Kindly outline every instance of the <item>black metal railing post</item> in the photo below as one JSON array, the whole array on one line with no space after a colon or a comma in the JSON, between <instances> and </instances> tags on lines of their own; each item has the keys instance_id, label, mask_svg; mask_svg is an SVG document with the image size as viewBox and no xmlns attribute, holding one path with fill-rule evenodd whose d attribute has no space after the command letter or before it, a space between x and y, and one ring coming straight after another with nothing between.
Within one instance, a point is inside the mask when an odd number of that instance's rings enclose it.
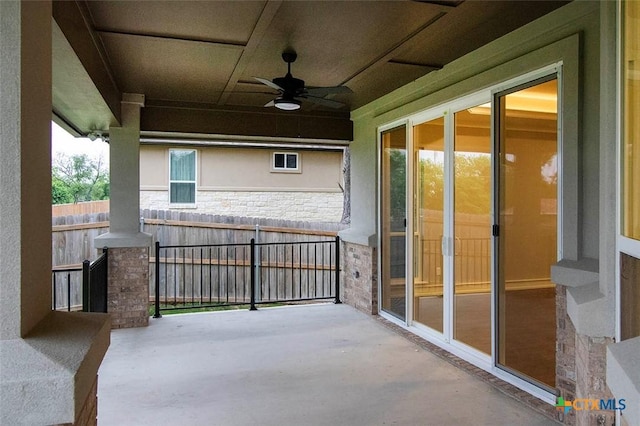
<instances>
[{"instance_id":1,"label":"black metal railing post","mask_svg":"<svg viewBox=\"0 0 640 426\"><path fill-rule=\"evenodd\" d=\"M56 276L55 272L51 275L53 275L53 297L52 295L53 301L53 310L57 310L57 289Z\"/></svg>"},{"instance_id":2,"label":"black metal railing post","mask_svg":"<svg viewBox=\"0 0 640 426\"><path fill-rule=\"evenodd\" d=\"M71 274L69 271L67 274L67 311L70 312L71 310Z\"/></svg>"},{"instance_id":3,"label":"black metal railing post","mask_svg":"<svg viewBox=\"0 0 640 426\"><path fill-rule=\"evenodd\" d=\"M82 312L92 312L90 301L91 300L90 295L91 290L90 281L90 261L85 259L82 263Z\"/></svg>"},{"instance_id":4,"label":"black metal railing post","mask_svg":"<svg viewBox=\"0 0 640 426\"><path fill-rule=\"evenodd\" d=\"M253 311L257 310L256 305L256 272L255 268L256 256L255 249L256 247L254 238L252 238L250 242L250 269L251 267L250 275L250 310Z\"/></svg>"},{"instance_id":5,"label":"black metal railing post","mask_svg":"<svg viewBox=\"0 0 640 426\"><path fill-rule=\"evenodd\" d=\"M156 240L155 247L155 310L153 318L161 318L162 316L160 312L160 251L160 242Z\"/></svg>"},{"instance_id":6,"label":"black metal railing post","mask_svg":"<svg viewBox=\"0 0 640 426\"><path fill-rule=\"evenodd\" d=\"M102 270L101 268L101 273L100 280L102 283L101 291L104 303L102 305L103 310L101 312L107 313L108 309L108 275L109 277L108 270L108 248L104 247L102 256L104 264Z\"/></svg>"},{"instance_id":7,"label":"black metal railing post","mask_svg":"<svg viewBox=\"0 0 640 426\"><path fill-rule=\"evenodd\" d=\"M336 271L335 272L336 276L335 277L335 304L341 304L340 295L340 237L336 235L335 240L336 247L335 252Z\"/></svg>"}]
</instances>

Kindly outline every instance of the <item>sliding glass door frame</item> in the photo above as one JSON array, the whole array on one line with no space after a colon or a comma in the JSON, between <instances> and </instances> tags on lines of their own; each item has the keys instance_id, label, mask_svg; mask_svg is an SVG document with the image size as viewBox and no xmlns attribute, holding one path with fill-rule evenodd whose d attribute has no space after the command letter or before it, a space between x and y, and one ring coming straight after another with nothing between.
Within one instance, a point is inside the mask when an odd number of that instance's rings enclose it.
<instances>
[{"instance_id":1,"label":"sliding glass door frame","mask_svg":"<svg viewBox=\"0 0 640 426\"><path fill-rule=\"evenodd\" d=\"M558 84L558 166L557 245L558 260L562 258L562 245L563 237L562 220L563 216L562 193L563 185L562 102L563 85L562 78L562 63L558 62L485 89L381 126L377 130L378 166L378 187L381 192L381 163L382 151L381 136L383 132L401 126L406 126L406 172L407 176L406 189L406 300L405 320L401 321L396 317L385 313L379 303L379 314L389 320L411 330L434 344L492 374L550 403L555 403L555 394L549 390L499 367L497 363L497 296L498 247L495 236L490 236L491 264L491 355L486 354L453 338L454 292L453 279L455 246L453 196L454 169L453 164L453 127L454 113L479 106L491 109L491 127L490 131L491 145L491 221L497 225L498 200L496 195L499 161L496 157L496 122L495 97L499 94L546 77L556 76ZM445 120L444 179L445 212L442 243L444 292L443 299L446 314L443 319L443 333L438 332L414 321L414 243L416 190L416 174L414 168L414 143L413 128L417 125L443 116ZM383 256L381 232L378 232L378 275ZM381 193L378 191L378 230L382 229ZM382 282L378 279L378 295L382 290Z\"/></svg>"},{"instance_id":2,"label":"sliding glass door frame","mask_svg":"<svg viewBox=\"0 0 640 426\"><path fill-rule=\"evenodd\" d=\"M505 195L507 183L502 164L506 162L505 154L502 150L503 138L502 133L507 132L503 127L506 121L506 99L509 95L553 81L557 84L559 93L560 80L559 71L549 72L535 78L517 82L508 88L492 92L492 110L493 174L493 226L494 230L492 239L493 245L493 266L494 275L492 284L494 297L493 304L494 332L493 365L497 368L550 392L555 391L551 387L508 366L500 363L500 359L505 359L506 327L502 325L508 322L502 316L506 315L506 289L505 254L501 253L501 248L506 230L502 223L502 199ZM558 205L556 220L555 262L561 259L561 223L562 213L561 208L562 168L558 166L557 185L557 190L556 194ZM562 152L560 142L560 114L557 113L558 125L556 129L556 156L560 156ZM561 164L558 157L558 164Z\"/></svg>"},{"instance_id":3,"label":"sliding glass door frame","mask_svg":"<svg viewBox=\"0 0 640 426\"><path fill-rule=\"evenodd\" d=\"M456 241L454 223L454 163L455 113L490 103L491 99L491 91L485 90L456 100L413 116L408 120L408 129L412 130L414 127L439 118L444 118L444 170L443 183L444 199L443 236L440 243L442 248L443 262L443 329L441 333L414 320L414 316L412 310L407 317L407 325L414 328L420 334L442 343L446 349L465 354L465 358L472 359L475 364L485 369L491 369L491 356L459 341L454 339L454 302L455 298L454 277L454 266ZM411 199L411 205L407 206L407 211L410 215L407 222L407 229L415 229L415 211L416 195L414 190L416 185L415 162L412 156L412 163L408 170L408 179L410 183L411 197L407 196L407 200ZM413 137L413 131L409 131L407 150L413 153L415 148ZM414 247L407 249L408 257L408 267L413 268L414 262ZM413 306L414 299L413 294L414 286L408 284L408 298ZM407 273L407 277L415 278L415 273L411 269L411 274Z\"/></svg>"},{"instance_id":4,"label":"sliding glass door frame","mask_svg":"<svg viewBox=\"0 0 640 426\"><path fill-rule=\"evenodd\" d=\"M383 265L388 263L384 256L388 254L390 247L387 247L383 234L384 220L383 192L385 175L383 175L384 171L383 134L402 127L405 127L405 147L408 152L409 146L409 123L407 119L402 119L390 123L380 127L377 130L377 186L378 190L377 203L377 261L378 269L377 274L378 278L378 310L380 314L393 321L402 324L401 319L389 312L385 312L383 306L384 296L384 284ZM410 264L412 245L407 243L406 233L408 228L408 216L405 220L405 267L408 268L405 272L405 289L409 287L408 282L410 276L411 268ZM409 186L411 182L407 182L405 189L405 214L411 214L407 209L410 205L408 201L413 188ZM405 304L404 321L413 308L405 290ZM407 160L405 164L405 169L409 174L409 156L407 155Z\"/></svg>"}]
</instances>

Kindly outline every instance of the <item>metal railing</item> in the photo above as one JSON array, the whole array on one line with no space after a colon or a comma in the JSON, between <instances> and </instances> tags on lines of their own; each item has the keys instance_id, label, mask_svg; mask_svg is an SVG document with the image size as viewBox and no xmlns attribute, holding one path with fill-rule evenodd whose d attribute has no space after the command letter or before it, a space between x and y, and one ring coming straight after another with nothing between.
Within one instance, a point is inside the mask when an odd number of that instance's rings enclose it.
<instances>
[{"instance_id":1,"label":"metal railing","mask_svg":"<svg viewBox=\"0 0 640 426\"><path fill-rule=\"evenodd\" d=\"M250 310L255 310L257 304L295 302L328 299L340 304L339 236L332 240L297 242L256 243L254 238L250 243L241 244L175 245L163 246L156 242L153 272L155 285L154 303L155 309L154 318L160 318L162 310L187 309L239 305L249 305Z\"/></svg>"},{"instance_id":2,"label":"metal railing","mask_svg":"<svg viewBox=\"0 0 640 426\"><path fill-rule=\"evenodd\" d=\"M65 268L54 268L52 271L52 310L56 310L77 311L82 309L82 288L83 266L73 266Z\"/></svg>"},{"instance_id":3,"label":"metal railing","mask_svg":"<svg viewBox=\"0 0 640 426\"><path fill-rule=\"evenodd\" d=\"M82 265L58 268L52 268L52 310L95 312L107 312L108 251L104 249L103 254L94 261L84 260Z\"/></svg>"},{"instance_id":4,"label":"metal railing","mask_svg":"<svg viewBox=\"0 0 640 426\"><path fill-rule=\"evenodd\" d=\"M491 240L487 238L455 238L455 247L454 271L456 283L489 283L491 279ZM418 250L422 258L417 258L414 268L417 277L425 282L443 284L443 265L442 242L440 238L419 241Z\"/></svg>"},{"instance_id":5,"label":"metal railing","mask_svg":"<svg viewBox=\"0 0 640 426\"><path fill-rule=\"evenodd\" d=\"M107 312L108 276L108 251L105 247L101 256L92 262L85 260L83 263L83 312Z\"/></svg>"}]
</instances>

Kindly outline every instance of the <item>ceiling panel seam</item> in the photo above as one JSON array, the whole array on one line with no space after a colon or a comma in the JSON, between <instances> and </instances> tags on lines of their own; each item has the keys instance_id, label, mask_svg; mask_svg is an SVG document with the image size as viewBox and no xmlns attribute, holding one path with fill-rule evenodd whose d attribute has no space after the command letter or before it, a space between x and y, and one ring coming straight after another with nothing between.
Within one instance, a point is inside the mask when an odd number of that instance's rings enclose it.
<instances>
[{"instance_id":1,"label":"ceiling panel seam","mask_svg":"<svg viewBox=\"0 0 640 426\"><path fill-rule=\"evenodd\" d=\"M136 37L151 38L199 43L202 43L232 48L241 49L245 48L245 44L238 42L223 41L207 39L201 39L177 36L175 35L167 35L157 34L141 33L121 31L112 30L100 28L97 27L95 31L101 34Z\"/></svg>"},{"instance_id":2,"label":"ceiling panel seam","mask_svg":"<svg viewBox=\"0 0 640 426\"><path fill-rule=\"evenodd\" d=\"M446 15L446 12L440 12L417 29L401 40L381 55L342 82L340 85L345 85L349 86L349 83L352 83L360 78L367 72L371 71L387 62L408 42Z\"/></svg>"},{"instance_id":3,"label":"ceiling panel seam","mask_svg":"<svg viewBox=\"0 0 640 426\"><path fill-rule=\"evenodd\" d=\"M236 64L218 100L219 105L225 104L247 66L250 60L250 57L257 48L268 29L279 8L282 4L281 0L276 1L267 1L256 23L247 43Z\"/></svg>"}]
</instances>

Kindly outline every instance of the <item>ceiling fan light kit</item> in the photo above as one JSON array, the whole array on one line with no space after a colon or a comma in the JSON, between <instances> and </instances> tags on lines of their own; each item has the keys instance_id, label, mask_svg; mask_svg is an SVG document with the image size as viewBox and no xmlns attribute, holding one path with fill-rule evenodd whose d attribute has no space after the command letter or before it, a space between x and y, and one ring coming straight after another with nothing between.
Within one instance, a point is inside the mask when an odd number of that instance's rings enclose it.
<instances>
[{"instance_id":1,"label":"ceiling fan light kit","mask_svg":"<svg viewBox=\"0 0 640 426\"><path fill-rule=\"evenodd\" d=\"M274 106L279 109L287 111L291 111L299 109L301 107L301 103L299 100L295 99L286 99L282 97L281 97L274 99Z\"/></svg>"},{"instance_id":2,"label":"ceiling fan light kit","mask_svg":"<svg viewBox=\"0 0 640 426\"><path fill-rule=\"evenodd\" d=\"M274 78L273 80L257 77L253 77L258 81L267 86L279 92L278 97L266 104L265 107L269 107L274 106L282 110L289 111L293 111L299 109L303 100L318 104L335 108L340 108L345 105L341 102L324 98L324 96L335 94L348 94L353 92L347 86L321 87L306 87L304 80L293 77L291 73L291 65L297 58L297 54L290 50L281 53L283 60L287 63L288 71L284 77Z\"/></svg>"}]
</instances>

